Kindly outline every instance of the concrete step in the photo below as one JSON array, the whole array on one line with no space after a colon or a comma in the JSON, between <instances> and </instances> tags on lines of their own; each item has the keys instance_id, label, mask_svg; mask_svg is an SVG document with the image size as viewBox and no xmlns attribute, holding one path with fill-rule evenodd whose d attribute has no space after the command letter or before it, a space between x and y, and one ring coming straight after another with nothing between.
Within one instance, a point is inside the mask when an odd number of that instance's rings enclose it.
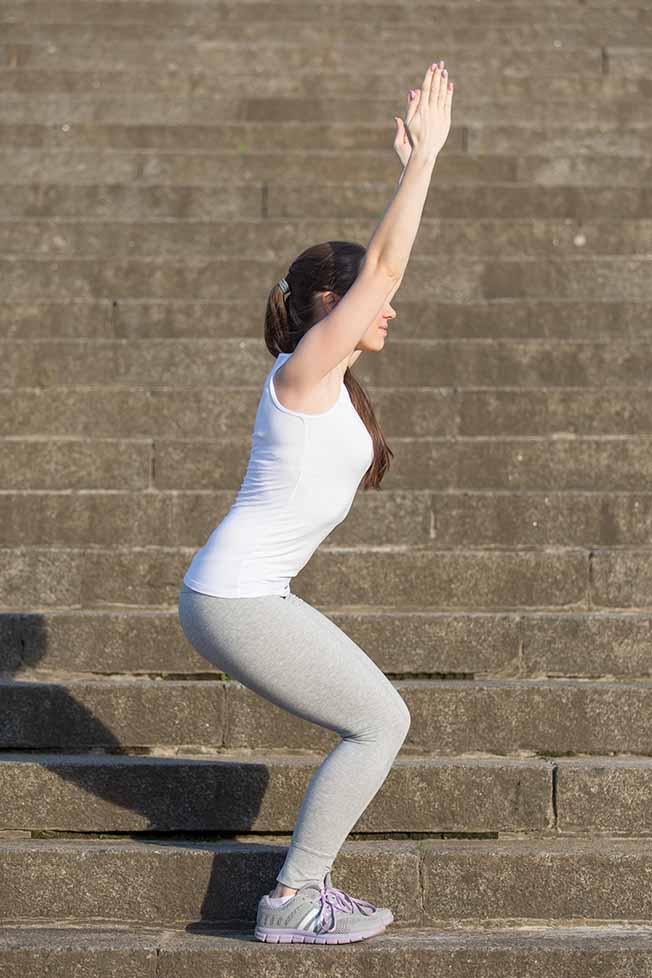
<instances>
[{"instance_id":1,"label":"concrete step","mask_svg":"<svg viewBox=\"0 0 652 978\"><path fill-rule=\"evenodd\" d=\"M319 599L315 606L344 630L389 676L473 680L503 678L539 679L564 677L632 681L652 679L652 660L648 652L652 614L635 611L488 612L415 610L400 611L379 606L370 610L347 611L336 605L324 606ZM26 672L57 683L62 672L90 678L120 674L164 679L213 678L222 674L194 650L181 631L176 603L167 609L95 610L50 609L0 613L0 673L22 679Z\"/></svg>"},{"instance_id":2,"label":"concrete step","mask_svg":"<svg viewBox=\"0 0 652 978\"><path fill-rule=\"evenodd\" d=\"M508 18L494 26L488 15L479 22L474 19L475 3L466 4L468 16L458 15L457 4L448 4L453 16L438 20L436 42L420 43L418 30L427 14L422 6L414 8L416 34L401 45L397 41L395 26L389 11L383 19L358 13L341 33L335 32L325 43L322 24L311 7L306 8L304 21L293 16L280 17L273 4L264 4L262 16L251 17L244 10L236 22L213 16L210 23L187 24L184 17L176 23L166 24L152 18L147 23L146 41L148 46L180 46L209 45L241 49L241 63L254 65L262 35L270 38L270 46L303 48L305 60L308 45L326 57L338 46L349 65L356 62L356 54L366 48L369 57L375 52L377 69L379 51L387 52L388 70L393 71L389 53L405 63L407 50L418 66L422 78L430 58L445 58L452 71L456 49L475 48L476 61L485 49L519 50L530 54L530 64L538 48L551 45L551 27L555 27L554 40L565 47L614 45L621 47L646 48L651 47L650 11L643 5L642 13L628 19L617 18L618 5L611 2L612 18L603 10L584 21L579 17L566 28L562 14L554 25L542 20L511 25ZM131 23L89 23L86 15L83 21L45 24L31 23L27 17L3 24L3 43L57 45L74 39L77 43L115 45L140 42L143 60L149 64L148 52ZM118 47L114 51L114 63L120 56ZM253 48L250 56L244 48L247 44Z\"/></svg>"},{"instance_id":3,"label":"concrete step","mask_svg":"<svg viewBox=\"0 0 652 978\"><path fill-rule=\"evenodd\" d=\"M370 151L388 153L388 120L384 119L375 124L369 122L363 125L340 120L326 128L309 119L299 126L278 120L271 124L261 121L214 121L205 125L149 123L133 126L118 121L108 124L89 122L72 125L66 122L9 124L0 122L0 144L7 149L37 147L44 151L75 148L79 151L99 148L110 155L119 150L171 152L252 153L263 148L268 154L283 153L288 158L288 141L293 151L310 152L318 145L323 151L359 153ZM599 126L573 127L571 131L555 125L511 124L503 118L495 123L485 120L476 126L458 125L456 113L444 151L437 160L440 166L453 154L523 156L525 145L529 154L547 157L574 157L576 162L586 155L599 158L603 154L629 158L649 155L652 133L650 125L638 125L627 128L603 120ZM611 173L612 180L621 178L620 174Z\"/></svg>"},{"instance_id":4,"label":"concrete step","mask_svg":"<svg viewBox=\"0 0 652 978\"><path fill-rule=\"evenodd\" d=\"M390 186L398 181L401 169L397 159L386 146L383 151L361 150L356 153L333 150L246 153L242 152L216 153L145 150L109 152L71 148L63 149L23 148L3 150L0 154L0 182L4 185L29 187L42 184L46 173L48 187L61 186L76 191L101 184L126 185L134 189L150 187L182 187L211 188L226 185L295 183L298 187L323 182L332 186L342 184L346 194L352 181L368 184L385 182ZM628 188L644 186L649 177L649 159L644 155L577 155L526 154L522 147L519 153L498 155L448 151L437 160L431 184L433 195L442 184L477 186L516 184L520 190L529 187L560 187L603 188L608 186ZM238 254L245 242L235 236L230 250ZM468 233L476 223L467 220L463 229ZM521 230L532 236L537 227L530 226ZM614 219L616 233L623 233L618 221ZM64 228L49 228L50 234L57 230L59 238ZM650 232L644 224L638 231L644 235ZM377 222L364 235L369 240ZM605 228L604 247L610 252ZM323 219L318 234L325 236ZM587 239L592 229L581 228ZM251 233L251 220L243 228ZM137 255L137 238L131 250ZM289 229L285 225L285 249ZM433 218L425 217L425 228ZM271 225L265 221L264 232ZM199 251L200 238L194 246ZM575 242L576 252L582 246Z\"/></svg>"},{"instance_id":5,"label":"concrete step","mask_svg":"<svg viewBox=\"0 0 652 978\"><path fill-rule=\"evenodd\" d=\"M57 51L56 65L31 66L31 60L25 65L0 67L0 90L4 93L87 94L94 91L100 96L138 93L178 99L215 97L216 93L239 100L252 84L252 75L243 64L221 57L202 67L202 58L180 59L152 67L139 63L118 69L115 64L102 67L93 62L73 67ZM502 59L492 65L492 59L455 57L449 64L450 77L463 92L462 102L483 98L542 101L541 78L546 78L546 89L551 99L592 99L600 94L605 100L622 98L645 99L647 90L644 66L649 64L649 51L643 48L624 51L616 47L612 61L611 48L607 50L608 69L603 51L593 47L577 50L581 64L560 64L559 59L550 60L546 77L546 61L520 70ZM266 98L314 99L317 79L320 98L360 98L360 68L335 70L308 68L289 71L280 65L263 76L258 62L254 68L253 85L264 81ZM411 54L396 72L388 73L374 64L365 75L364 97L390 100L393 105L402 98L406 103L408 89L422 82L427 62L417 63ZM483 8L475 4L473 10L482 14Z\"/></svg>"},{"instance_id":6,"label":"concrete step","mask_svg":"<svg viewBox=\"0 0 652 978\"><path fill-rule=\"evenodd\" d=\"M209 299L233 299L257 282L261 316L269 292L278 280L278 264L255 258L216 258L207 256L188 259L162 258L0 258L0 271L6 300L24 302L29 299L100 298L120 300L124 298ZM533 257L525 259L462 257L444 263L438 253L430 256L411 260L411 274L401 284L402 295L409 299L426 299L435 293L440 301L463 302L504 298L547 299L553 293L561 298L574 299L652 301L651 259L645 255L566 256L556 259Z\"/></svg>"},{"instance_id":7,"label":"concrete step","mask_svg":"<svg viewBox=\"0 0 652 978\"><path fill-rule=\"evenodd\" d=\"M472 388L587 388L626 387L649 391L652 368L652 340L480 339L403 339L400 316L389 324L388 348L393 343L392 355L363 357L352 373L366 386L400 389L407 398L417 389L452 387L461 390ZM0 388L86 387L137 388L156 386L188 388L190 376L194 387L253 386L260 396L263 382L274 361L260 339L133 339L0 339Z\"/></svg>"},{"instance_id":8,"label":"concrete step","mask_svg":"<svg viewBox=\"0 0 652 978\"><path fill-rule=\"evenodd\" d=\"M40 256L52 259L80 257L114 258L118 256L186 258L263 254L281 267L286 263L288 234L308 240L332 240L344 234L349 240L368 241L375 230L372 222L365 219L331 222L259 220L237 221L141 221L137 223L69 219L36 221L0 221L0 252L5 259ZM479 220L427 218L420 225L419 238L425 252L490 258L499 250L502 258L549 258L611 255L644 256L652 251L652 220L585 222L570 219L532 220ZM229 303L230 338L234 332L233 307L236 303L244 312L236 318L239 335L255 334L259 340L262 296L256 309L247 316L245 300ZM401 335L412 336L416 328L410 321L420 308L418 296L405 300L403 291L397 293L394 300L400 312ZM443 325L437 321L437 302L434 298L428 307L427 338L436 340ZM211 338L219 338L222 330L218 314L208 317ZM134 325L133 338L145 339L151 328L147 321ZM13 307L17 320L22 306L3 304L0 325L8 326L6 319ZM192 339L208 333L206 318L195 322ZM91 298L86 303L88 336L93 336ZM47 335L56 340L63 325L51 323ZM187 309L179 304L179 316L188 316L196 305L188 299ZM595 323L587 339L601 340L599 322ZM616 335L619 340L628 339L628 331L621 329ZM112 318L106 301L102 321ZM497 324L491 338L500 339L501 327ZM14 326L16 336L22 336L22 327ZM472 328L470 311L466 328ZM557 314L563 313L563 307L557 304ZM141 316L148 306L141 304Z\"/></svg>"},{"instance_id":9,"label":"concrete step","mask_svg":"<svg viewBox=\"0 0 652 978\"><path fill-rule=\"evenodd\" d=\"M627 920L638 926L652 922L652 901L647 883L652 866L650 839L573 839L536 836L528 839L466 839L346 842L340 851L333 872L334 886L393 910L395 920L390 929L407 937L409 928L436 928L459 932L474 927L512 927L515 933L526 927L613 926ZM0 893L0 909L4 927L36 927L58 918L71 929L86 924L191 927L193 921L213 926L249 928L254 925L259 898L273 888L290 840L286 837L241 837L228 840L153 837L136 839L66 838L0 840L0 862L6 882Z\"/></svg>"},{"instance_id":10,"label":"concrete step","mask_svg":"<svg viewBox=\"0 0 652 978\"><path fill-rule=\"evenodd\" d=\"M308 212L320 220L361 220L376 221L394 194L399 174L389 183L369 185L357 171L352 182L291 184L273 183L230 185L192 186L108 184L70 186L44 183L0 185L0 215L1 219L108 219L123 222L186 220L303 220ZM426 221L448 219L540 220L597 221L649 220L652 215L652 202L645 186L599 187L523 184L512 181L479 184L436 181L433 173L433 185L422 212ZM171 299L241 299L242 289L252 290L252 278L266 282L258 303L275 282L278 262L246 256L228 260L205 256L212 275L218 275L222 290L219 295L199 291L195 275L193 283L195 291L184 293L181 281ZM59 266L75 270L80 282L65 282L68 299L104 298L101 272L95 259L71 261L62 256ZM594 281L587 295L580 262L577 258L572 264L573 279L578 279L579 293L563 289L564 267L559 268L560 281L553 294L560 298L608 299L609 295ZM428 282L418 278L420 294L409 297L424 300L423 292L437 302L453 300L446 288L454 271L437 257L439 278ZM128 297L135 287L145 288L144 298L156 298L158 283L135 279L132 271L124 280L110 281L110 299ZM39 298L47 282L39 281L38 269L52 267L43 259L13 263L34 278L32 300ZM525 294L520 291L454 296L456 302ZM416 255L410 261L411 272L403 282L408 283L433 259ZM521 273L518 262L497 258L490 265L503 265L513 278ZM86 267L97 270L91 294L81 278ZM167 263L164 257L150 260L144 274ZM138 258L121 260L120 276L125 276L124 267L137 267ZM606 257L621 278L624 274L616 255ZM2 275L11 283L11 264L2 260ZM641 295L627 295L623 284L618 299L639 300ZM461 260L463 270L484 265ZM589 258L582 263L590 269L599 259ZM555 267L555 263L538 260L540 268ZM4 301L16 301L13 290L4 295ZM540 297L550 301L550 287L556 283L548 281L549 291ZM513 280L512 288L522 284ZM192 269L192 258L186 264Z\"/></svg>"},{"instance_id":11,"label":"concrete step","mask_svg":"<svg viewBox=\"0 0 652 978\"><path fill-rule=\"evenodd\" d=\"M425 928L398 932L393 923L383 934L352 945L310 952L302 945L299 954L320 954L319 973L326 978L335 978L346 967L346 973L367 978L382 972L409 978L425 973L445 974L451 978L468 978L470 971L483 978L504 978L507 973L543 978L563 973L564 978L584 978L591 973L618 974L618 978L641 978L652 970L652 930L646 925L616 924L604 927L587 926L518 928L438 929ZM0 960L5 978L17 978L57 967L62 975L80 967L88 978L111 978L119 973L122 978L210 978L237 974L239 978L266 978L305 973L305 968L296 962L297 946L274 945L271 956L267 944L254 939L251 928L238 932L202 928L183 933L136 926L113 928L100 925L73 929L65 923L45 920L39 927L3 928L0 932Z\"/></svg>"},{"instance_id":12,"label":"concrete step","mask_svg":"<svg viewBox=\"0 0 652 978\"><path fill-rule=\"evenodd\" d=\"M0 12L3 22L24 22L34 24L76 24L80 23L110 25L131 24L148 26L154 21L159 25L203 27L207 32L222 24L230 26L249 23L260 12L261 6L255 3L221 3L216 11L215 3L199 2L137 2L113 4L95 0L59 0L54 7L45 0L3 0ZM614 0L583 3L579 0L560 6L559 0L541 2L533 9L521 0L501 0L478 7L474 3L463 0L459 3L442 3L438 8L438 15L444 23L454 16L462 20L467 18L476 23L529 23L544 23L557 24L562 9L565 23L582 25L584 12L589 9L600 16L601 23L619 24L628 23L645 24L649 19L649 12L642 2L620 10ZM262 8L268 16L284 26L284 22L309 25L314 22L318 8L314 2L289 2L267 2ZM330 5L339 23L357 25L365 22L366 5L345 3L340 1ZM405 11L405 26L420 27L427 8L418 4ZM379 7L376 14L379 18L388 16L385 8Z\"/></svg>"},{"instance_id":13,"label":"concrete step","mask_svg":"<svg viewBox=\"0 0 652 978\"><path fill-rule=\"evenodd\" d=\"M652 495L644 490L650 482L650 452L644 455L648 470L619 469L618 454L625 454L623 442L614 442L593 470L588 464L582 473L588 486L592 478L595 488L586 491L562 490L564 482L577 482L579 471L572 465L565 466L560 452L557 478L553 460L545 475L557 489L535 491L510 489L424 491L384 489L378 500L372 493L360 493L345 521L329 534L329 546L419 546L436 545L438 549L564 547L645 547L652 537ZM232 505L234 491L78 491L63 489L56 491L0 491L0 547L201 546ZM516 447L511 456L522 484L534 480L539 472L547 446L540 444L538 453L519 466ZM509 472L498 443L497 476L509 480ZM620 491L609 484L639 481L641 491ZM580 445L567 443L568 455ZM488 454L493 446L483 445ZM484 457L478 453L478 465Z\"/></svg>"},{"instance_id":14,"label":"concrete step","mask_svg":"<svg viewBox=\"0 0 652 978\"><path fill-rule=\"evenodd\" d=\"M233 338L235 329L240 337L261 339L260 296L222 301L172 300L166 301L93 299L29 300L22 302L0 302L0 336L11 339L97 338L101 339L148 338ZM400 326L402 339L433 338L513 338L605 339L610 337L616 340L649 338L649 322L652 315L652 303L623 299L611 301L571 300L552 297L540 300L516 299L491 300L463 303L450 303L431 297L425 300L406 298L400 293ZM70 226L69 239L78 242L75 229ZM110 237L112 225L106 225L101 233ZM33 254L39 247L35 238ZM37 227L28 221L26 227Z\"/></svg>"},{"instance_id":15,"label":"concrete step","mask_svg":"<svg viewBox=\"0 0 652 978\"><path fill-rule=\"evenodd\" d=\"M52 78L65 79L70 89L74 88L78 73L90 72L91 88L102 88L102 82L118 84L118 70L123 77L142 78L141 90L156 90L156 85L183 87L186 78L187 94L214 92L234 84L233 78L244 78L247 65L251 66L250 78L281 91L315 92L317 79L332 92L347 80L363 74L373 88L394 98L422 81L429 58L434 57L430 45L401 44L399 39L383 53L382 63L387 69L380 68L376 47L358 48L355 52L343 41L325 51L314 45L309 51L278 42L269 35L265 47L246 42L188 40L182 35L152 45L147 34L140 42L131 37L107 44L103 27L93 46L94 55L70 30L65 37L58 36L55 43L39 39L8 42L5 37L0 39L0 83L7 90L31 90L46 73L58 72ZM554 86L565 84L557 79L590 76L612 80L617 87L619 76L633 80L646 76L648 49L644 46L597 45L579 36L574 44L553 46L548 42L528 51L512 48L506 61L504 49L493 51L471 45L458 46L454 54L455 78L476 86L484 65L487 87L503 85L509 91L520 92L534 73L533 58L541 75ZM483 11L474 5L475 16ZM146 25L152 28L151 15Z\"/></svg>"},{"instance_id":16,"label":"concrete step","mask_svg":"<svg viewBox=\"0 0 652 978\"><path fill-rule=\"evenodd\" d=\"M46 679L24 672L16 679L0 679L0 711L5 718L0 729L1 750L74 750L141 751L171 748L187 750L302 750L309 742L311 750L328 752L339 743L340 735L287 712L233 680L154 679L129 677L91 678L64 674ZM430 758L456 754L486 753L500 756L566 754L607 755L645 755L649 750L649 718L652 712L652 683L577 679L515 679L441 680L431 679L400 679L392 682L410 710L412 722L402 750L411 756L426 752Z\"/></svg>"},{"instance_id":17,"label":"concrete step","mask_svg":"<svg viewBox=\"0 0 652 978\"><path fill-rule=\"evenodd\" d=\"M538 610L542 611L649 610L652 606L652 580L650 574L650 548L557 548L502 550L474 548L454 550L439 549L434 542L430 547L341 547L323 544L293 580L293 592L310 603L320 602L360 610L390 607L400 610ZM75 548L38 546L34 547L0 548L0 559L7 571L0 583L0 611L50 609L164 607L176 603L184 574L196 548L148 547Z\"/></svg>"},{"instance_id":18,"label":"concrete step","mask_svg":"<svg viewBox=\"0 0 652 978\"><path fill-rule=\"evenodd\" d=\"M238 750L193 753L162 749L158 755L134 755L110 753L0 752L0 821L5 831L128 832L151 830L170 832L292 832L300 804L324 753ZM382 787L356 823L357 832L539 832L553 828L557 817L553 805L553 775L557 773L557 761L541 758L509 758L484 754L474 757L399 754ZM558 772L563 784L563 828L578 832L607 831L642 835L652 827L652 820L645 796L652 774L652 759L640 757L623 761L597 756Z\"/></svg>"},{"instance_id":19,"label":"concrete step","mask_svg":"<svg viewBox=\"0 0 652 978\"><path fill-rule=\"evenodd\" d=\"M636 543L639 533L648 533L650 435L611 437L515 438L507 437L394 439L392 446L399 463L386 474L381 495L359 491L345 525L334 528L332 541L373 545L454 544L458 534L469 532L474 521L484 520L487 542L499 542L499 527L523 545L552 542L562 526L566 541L602 538L609 543ZM196 545L230 508L247 466L248 449L244 441L217 437L211 445L200 439L181 443L94 439L13 437L0 441L0 512L7 515L0 541L11 544L19 531L25 543L62 544L74 540L105 544L105 513L115 518L110 543ZM74 492L74 514L70 512L70 492ZM378 524L384 524L383 536L378 538ZM611 503L604 495L614 493Z\"/></svg>"},{"instance_id":20,"label":"concrete step","mask_svg":"<svg viewBox=\"0 0 652 978\"><path fill-rule=\"evenodd\" d=\"M440 550L435 548L337 547L324 545L295 579L295 593L310 603L321 602L361 611L381 607L405 611L420 609L504 611L525 610L557 611L618 610L648 610L652 602L652 590L649 577L649 548L555 548L540 550L495 551L490 549ZM182 577L196 548L72 548L22 547L0 549L0 556L9 570L0 587L0 608L4 611L36 611L42 609L170 607L177 599Z\"/></svg>"},{"instance_id":21,"label":"concrete step","mask_svg":"<svg viewBox=\"0 0 652 978\"><path fill-rule=\"evenodd\" d=\"M231 488L234 483L234 471L241 472L244 443L249 438L261 392L259 388L171 387L115 388L74 387L0 389L0 437L7 452L14 452L14 458L31 458L37 482L28 470L6 476L6 456L1 457L4 488L57 488L59 484L72 488ZM373 390L374 409L396 456L383 487L430 488L423 471L430 453L429 440L489 437L567 439L646 436L652 433L652 393L643 387L633 399L629 388L499 388L459 390L448 386L407 391L398 387ZM61 467L58 450L81 459L83 475L75 469L54 477L49 473ZM96 469L123 448L126 455L118 460L124 479L109 470L88 476L88 465ZM440 463L442 447L433 442L436 464ZM153 457L158 463L155 471L149 469ZM55 445L54 438L64 439L67 444ZM88 457L99 451L97 463ZM435 489L442 475L435 476Z\"/></svg>"},{"instance_id":22,"label":"concrete step","mask_svg":"<svg viewBox=\"0 0 652 978\"><path fill-rule=\"evenodd\" d=\"M623 491L609 487L609 474L618 472L617 453L624 450L621 442L612 444L613 464L608 456L602 459L604 470L586 471L587 486L593 476L595 487L591 491L562 490L461 490L443 491L385 489L380 500L364 492L354 504L348 520L331 532L329 546L426 546L435 543L439 549L483 547L526 549L538 546L643 546L649 542L651 499L642 489L649 476L640 471L641 492ZM4 491L0 493L0 544L6 547L23 546L200 546L230 507L234 491L160 491L156 492L83 490L71 497L70 489ZM557 488L578 476L560 466ZM631 471L618 474L633 482L638 474ZM534 478L527 470L520 473L522 483ZM556 480L553 469L549 473L551 484Z\"/></svg>"},{"instance_id":23,"label":"concrete step","mask_svg":"<svg viewBox=\"0 0 652 978\"><path fill-rule=\"evenodd\" d=\"M149 830L170 832L291 833L310 779L324 758L323 752L235 749L196 753L160 748L160 754L28 752L0 752L0 821L5 831L130 832ZM652 758L646 755L567 757L508 757L483 753L468 755L411 754L400 751L386 779L355 825L356 833L533 833L649 835L652 829L649 794L652 783Z\"/></svg>"},{"instance_id":24,"label":"concrete step","mask_svg":"<svg viewBox=\"0 0 652 978\"><path fill-rule=\"evenodd\" d=\"M393 98L320 97L312 93L307 97L268 95L262 77L257 90L241 92L239 98L225 97L217 86L209 94L172 99L163 94L133 91L127 101L100 90L83 94L74 93L10 92L3 95L0 105L0 122L7 124L41 124L116 123L136 125L156 123L212 124L229 121L303 123L321 117L324 125L338 124L343 118L363 124L384 124L391 146L394 136L393 114L405 111L407 90L397 86ZM538 97L530 101L522 95L480 97L464 91L463 83L457 82L453 112L456 125L500 124L595 128L601 125L649 127L645 80L633 79L629 83L629 95L548 98L542 85ZM652 29L644 37L625 33L616 42L623 45L652 47ZM502 32L482 29L482 44L506 45ZM420 83L427 63L420 62L416 84ZM90 45L96 44L92 33L81 40ZM456 80L453 58L449 62L450 77ZM595 36L596 46L605 41L605 34ZM109 27L100 28L105 43ZM384 40L376 35L373 43L380 46ZM393 27L386 43L396 39ZM292 44L301 44L300 37L293 36ZM549 43L550 27L545 32ZM536 57L536 51L530 51L530 57ZM66 33L72 29L64 24ZM49 34L54 28L44 28ZM255 24L258 33L262 26Z\"/></svg>"}]
</instances>

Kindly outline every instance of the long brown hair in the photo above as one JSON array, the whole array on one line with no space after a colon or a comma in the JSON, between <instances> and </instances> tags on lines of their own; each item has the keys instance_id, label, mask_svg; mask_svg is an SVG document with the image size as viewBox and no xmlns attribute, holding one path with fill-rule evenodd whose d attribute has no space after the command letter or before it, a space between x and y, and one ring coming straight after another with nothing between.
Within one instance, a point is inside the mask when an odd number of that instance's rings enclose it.
<instances>
[{"instance_id":1,"label":"long brown hair","mask_svg":"<svg viewBox=\"0 0 652 978\"><path fill-rule=\"evenodd\" d=\"M342 297L353 284L359 273L366 250L361 244L345 241L327 241L306 249L294 259L285 275L291 294L285 295L277 282L269 294L265 316L265 344L273 355L293 352L302 337L324 315L316 313L316 297L319 292L331 291ZM379 488L383 477L388 470L393 453L386 441L366 392L348 366L343 378L353 405L373 439L374 458L362 481L362 489Z\"/></svg>"}]
</instances>

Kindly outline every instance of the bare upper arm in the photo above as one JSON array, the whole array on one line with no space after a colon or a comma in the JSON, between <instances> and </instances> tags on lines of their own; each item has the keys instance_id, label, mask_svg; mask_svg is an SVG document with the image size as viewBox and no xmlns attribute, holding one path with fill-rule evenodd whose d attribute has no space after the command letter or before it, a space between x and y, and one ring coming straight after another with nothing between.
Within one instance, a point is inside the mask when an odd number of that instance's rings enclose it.
<instances>
[{"instance_id":1,"label":"bare upper arm","mask_svg":"<svg viewBox=\"0 0 652 978\"><path fill-rule=\"evenodd\" d=\"M395 291L400 280L375 263L367 260L367 256L357 277L353 284L330 313L308 330L298 343L292 355L283 365L282 385L287 389L299 393L306 393L314 389L343 360L352 353L360 339L377 318L390 294Z\"/></svg>"}]
</instances>

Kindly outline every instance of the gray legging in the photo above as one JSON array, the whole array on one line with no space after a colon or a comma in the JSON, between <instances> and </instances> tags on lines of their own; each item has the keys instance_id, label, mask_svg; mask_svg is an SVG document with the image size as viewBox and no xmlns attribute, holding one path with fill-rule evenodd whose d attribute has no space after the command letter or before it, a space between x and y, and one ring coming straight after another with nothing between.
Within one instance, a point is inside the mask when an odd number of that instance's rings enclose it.
<instances>
[{"instance_id":1,"label":"gray legging","mask_svg":"<svg viewBox=\"0 0 652 978\"><path fill-rule=\"evenodd\" d=\"M368 655L330 619L294 593L236 598L211 596L194 591L184 584L179 594L179 619L183 632L196 651L222 671L266 699L297 716L337 732L342 738L316 769L306 790L286 858L276 878L282 883L297 889L312 879L322 882L343 842L384 781L407 734L411 718L405 701Z\"/></svg>"}]
</instances>

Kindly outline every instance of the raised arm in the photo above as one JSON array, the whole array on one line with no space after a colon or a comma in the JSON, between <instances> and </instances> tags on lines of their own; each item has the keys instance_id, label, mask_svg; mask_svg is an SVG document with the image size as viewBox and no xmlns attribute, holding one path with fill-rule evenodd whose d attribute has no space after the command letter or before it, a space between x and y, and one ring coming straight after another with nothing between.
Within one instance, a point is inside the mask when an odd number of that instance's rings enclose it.
<instances>
[{"instance_id":1,"label":"raised arm","mask_svg":"<svg viewBox=\"0 0 652 978\"><path fill-rule=\"evenodd\" d=\"M331 312L307 331L283 367L284 383L296 392L309 392L344 359L351 354L364 334L380 313L387 299L396 289L404 274L418 230L436 159L450 129L452 90L437 66L430 66L427 70L417 111L409 124L409 131L413 149L395 193L369 242L360 272L354 283Z\"/></svg>"}]
</instances>

